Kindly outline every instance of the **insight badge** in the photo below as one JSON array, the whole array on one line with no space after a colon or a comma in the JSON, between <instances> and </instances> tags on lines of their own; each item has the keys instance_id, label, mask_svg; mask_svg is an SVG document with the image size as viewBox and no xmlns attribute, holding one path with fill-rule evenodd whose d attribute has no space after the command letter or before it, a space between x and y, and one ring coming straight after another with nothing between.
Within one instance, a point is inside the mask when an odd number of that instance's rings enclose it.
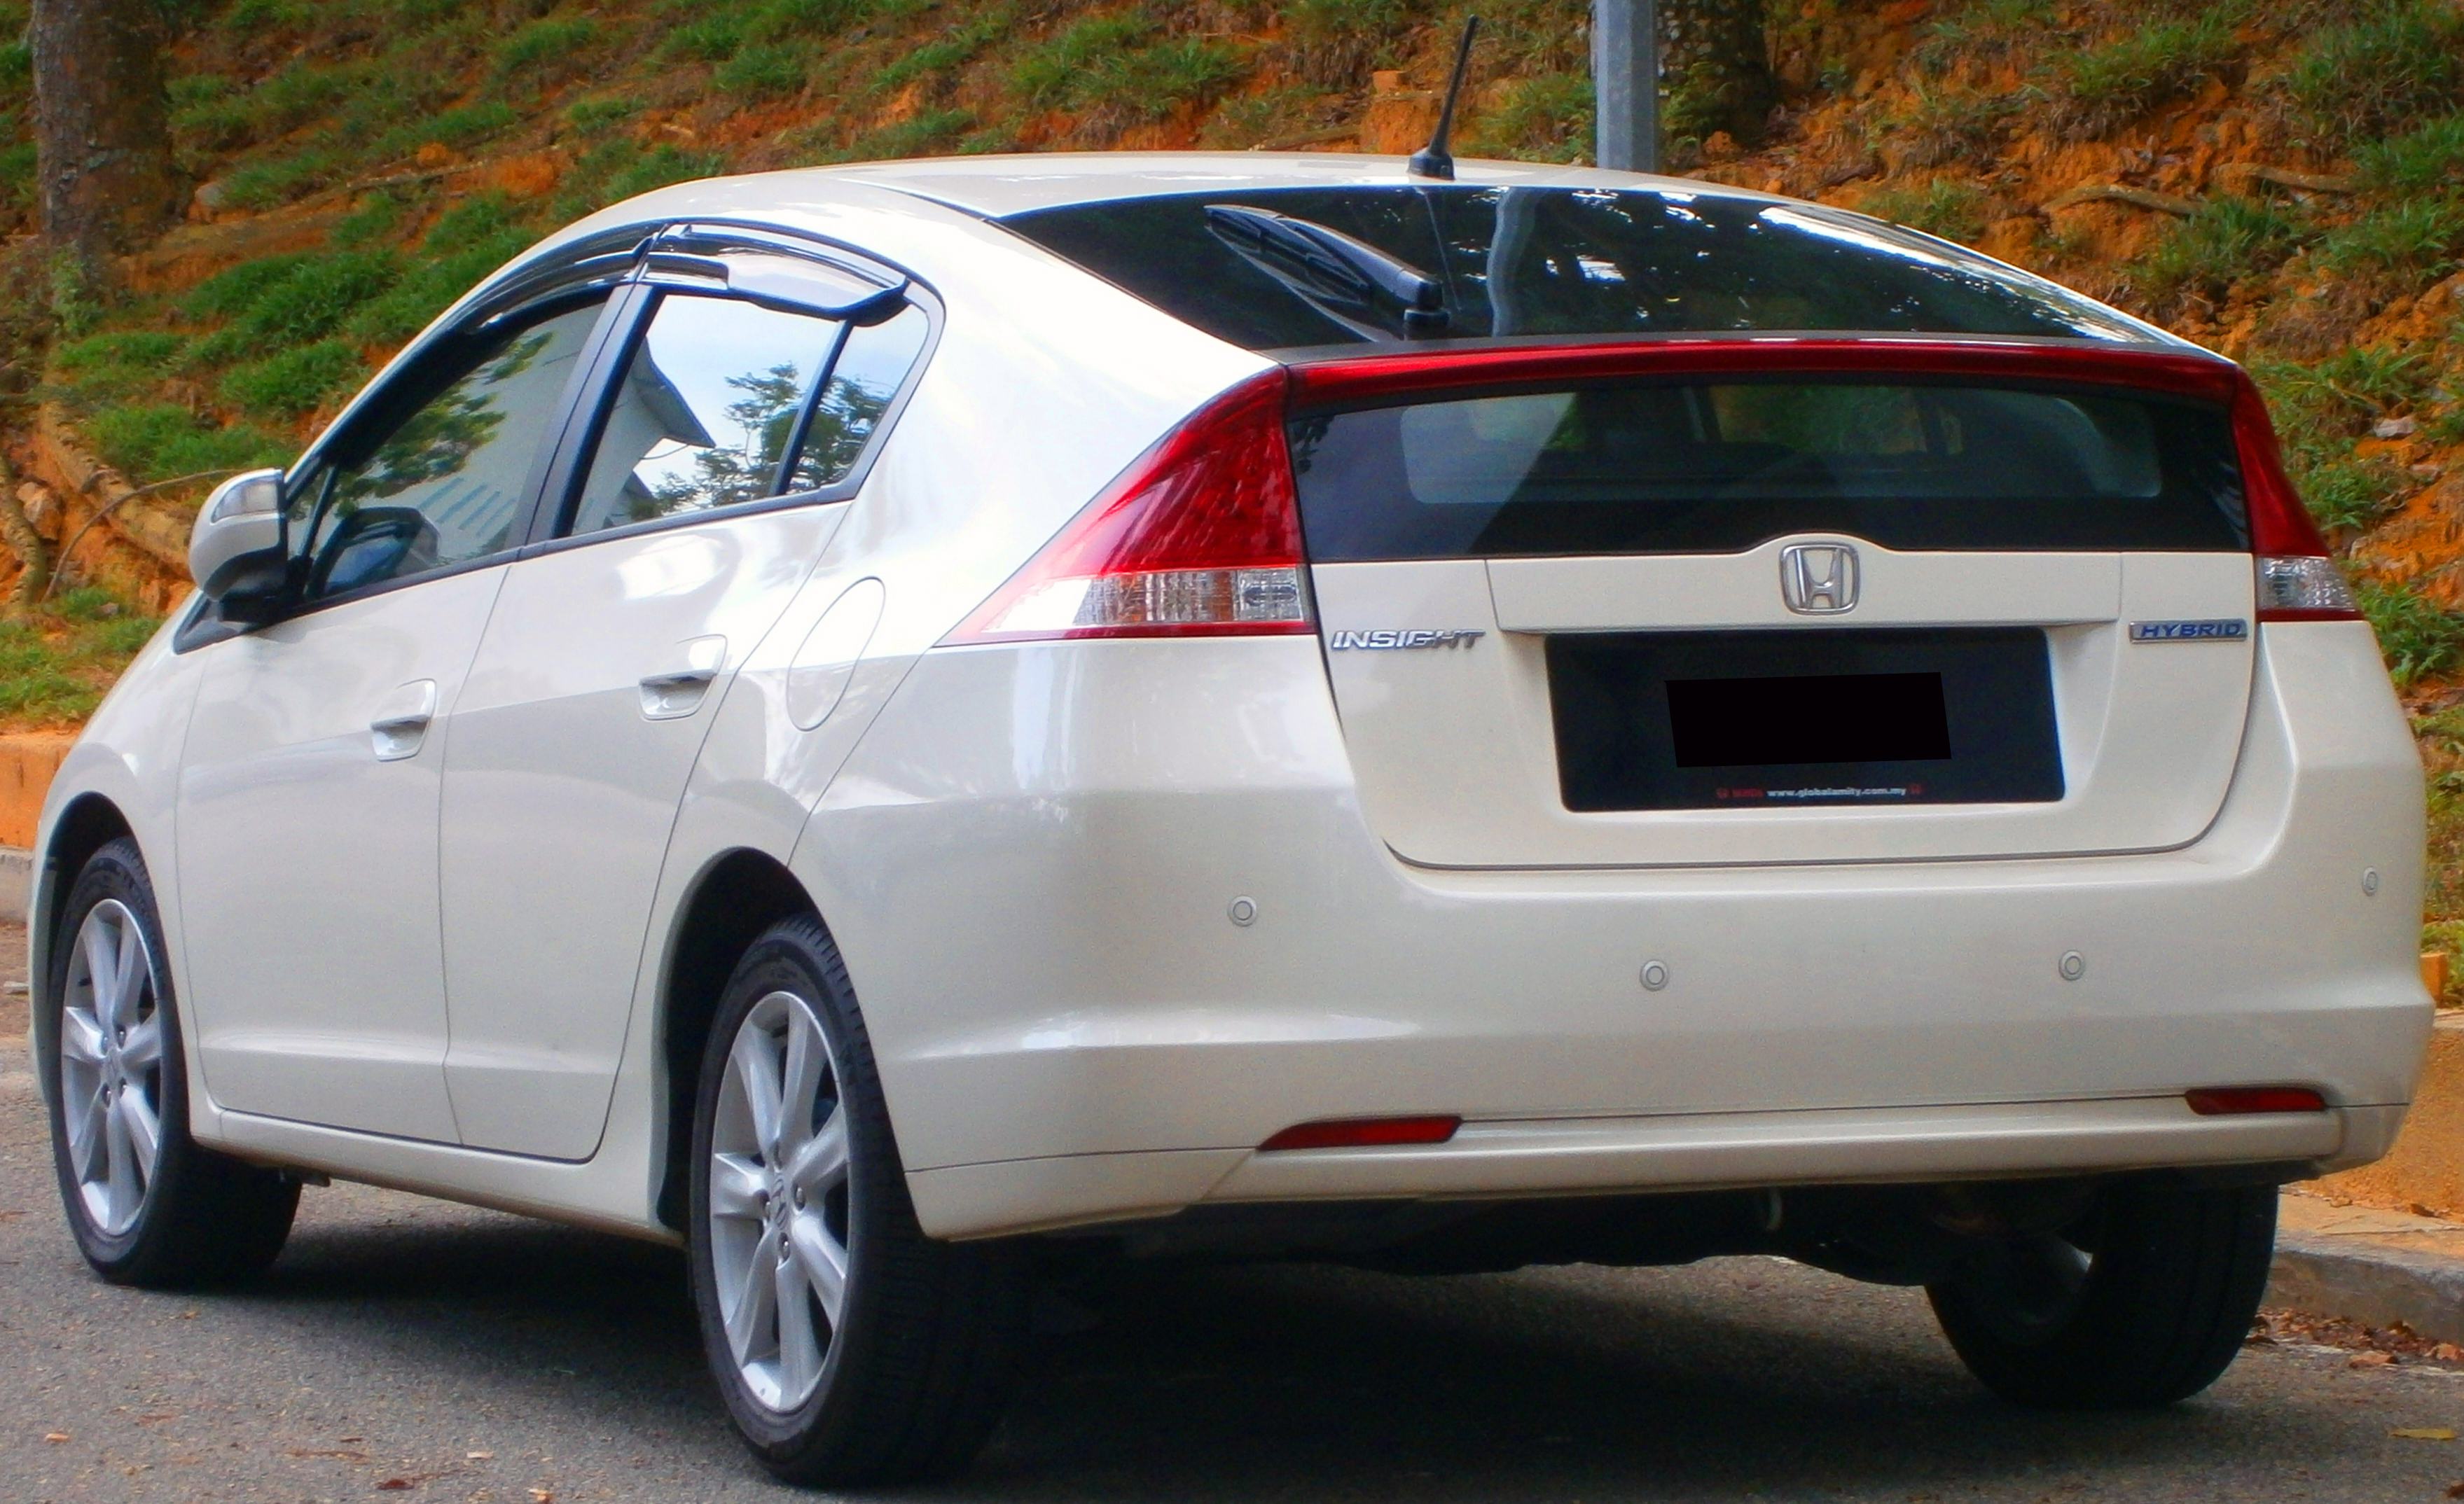
<instances>
[{"instance_id":1,"label":"insight badge","mask_svg":"<svg viewBox=\"0 0 2464 1504\"><path fill-rule=\"evenodd\" d=\"M1375 629L1354 631L1334 631L1329 634L1329 646L1331 651L1359 650L1469 649L1485 632L1479 630L1456 629Z\"/></svg>"},{"instance_id":2,"label":"insight badge","mask_svg":"<svg viewBox=\"0 0 2464 1504\"><path fill-rule=\"evenodd\" d=\"M2135 643L2163 643L2245 640L2249 634L2249 622L2240 619L2135 621L2129 625L2129 640Z\"/></svg>"}]
</instances>

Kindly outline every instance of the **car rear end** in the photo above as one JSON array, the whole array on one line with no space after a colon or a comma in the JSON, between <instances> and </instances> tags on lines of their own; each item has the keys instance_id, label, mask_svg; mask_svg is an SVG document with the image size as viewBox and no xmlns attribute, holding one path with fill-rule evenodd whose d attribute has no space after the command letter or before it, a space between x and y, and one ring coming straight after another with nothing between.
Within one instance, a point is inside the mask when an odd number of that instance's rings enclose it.
<instances>
[{"instance_id":1,"label":"car rear end","mask_svg":"<svg viewBox=\"0 0 2464 1504\"><path fill-rule=\"evenodd\" d=\"M980 931L882 956L876 990L933 1020L876 1026L919 1213L945 1235L1151 1218L1184 1209L1879 1183L1937 1185L2187 1167L2271 1182L2383 1154L2408 1102L2431 1013L2413 964L2422 833L2418 765L2372 639L2279 464L2262 404L2238 368L2005 267L1871 222L1743 194L1468 185L1152 195L1013 215L1019 232L1276 364L1182 423L925 657L849 770L901 769L896 800L832 795L841 835L913 851L868 903L928 885Z\"/></svg>"}]
</instances>

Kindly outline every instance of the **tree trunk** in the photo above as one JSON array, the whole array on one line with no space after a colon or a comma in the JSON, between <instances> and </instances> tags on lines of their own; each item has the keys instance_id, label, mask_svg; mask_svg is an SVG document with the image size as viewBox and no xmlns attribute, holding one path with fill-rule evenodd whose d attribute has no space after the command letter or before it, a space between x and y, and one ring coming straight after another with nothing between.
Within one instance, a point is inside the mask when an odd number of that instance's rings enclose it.
<instances>
[{"instance_id":1,"label":"tree trunk","mask_svg":"<svg viewBox=\"0 0 2464 1504\"><path fill-rule=\"evenodd\" d=\"M181 186L172 158L162 58L163 22L158 0L33 0L30 32L35 90L35 128L42 229L50 246L75 254L92 281L108 276L110 256L132 250L179 213Z\"/></svg>"},{"instance_id":2,"label":"tree trunk","mask_svg":"<svg viewBox=\"0 0 2464 1504\"><path fill-rule=\"evenodd\" d=\"M1765 0L1660 0L1659 14L1664 50L1662 75L1671 91L1667 136L1703 139L1723 130L1744 144L1759 142L1779 92L1770 66Z\"/></svg>"}]
</instances>

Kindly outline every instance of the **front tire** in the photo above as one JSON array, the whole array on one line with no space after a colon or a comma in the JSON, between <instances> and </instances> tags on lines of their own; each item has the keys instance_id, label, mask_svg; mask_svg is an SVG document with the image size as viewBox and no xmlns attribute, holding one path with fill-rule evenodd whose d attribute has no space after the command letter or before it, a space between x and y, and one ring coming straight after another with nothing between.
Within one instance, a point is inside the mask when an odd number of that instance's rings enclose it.
<instances>
[{"instance_id":1,"label":"front tire","mask_svg":"<svg viewBox=\"0 0 2464 1504\"><path fill-rule=\"evenodd\" d=\"M139 1286L182 1288L234 1281L260 1274L279 1253L294 1219L299 1188L297 1182L205 1148L191 1139L182 1038L150 879L133 840L107 843L87 861L71 892L51 949L48 996L55 1013L42 1032L55 1168L69 1226L90 1266L107 1281Z\"/></svg>"},{"instance_id":2,"label":"front tire","mask_svg":"<svg viewBox=\"0 0 2464 1504\"><path fill-rule=\"evenodd\" d=\"M998 1248L937 1242L917 1228L865 1029L833 942L816 920L797 919L774 926L748 948L722 996L705 1052L694 1118L690 1228L692 1280L708 1359L737 1426L759 1459L783 1481L841 1487L914 1481L952 1474L968 1465L998 1419L1025 1326L1025 1285L1015 1254Z\"/></svg>"},{"instance_id":3,"label":"front tire","mask_svg":"<svg viewBox=\"0 0 2464 1504\"><path fill-rule=\"evenodd\" d=\"M2272 1187L2204 1188L2147 1178L2112 1184L2081 1215L2060 1231L2012 1239L1927 1290L1942 1329L1971 1373L1997 1395L2023 1406L2070 1409L2152 1408L2180 1401L2209 1386L2234 1359L2263 1297L2273 1250L2277 1191Z\"/></svg>"}]
</instances>

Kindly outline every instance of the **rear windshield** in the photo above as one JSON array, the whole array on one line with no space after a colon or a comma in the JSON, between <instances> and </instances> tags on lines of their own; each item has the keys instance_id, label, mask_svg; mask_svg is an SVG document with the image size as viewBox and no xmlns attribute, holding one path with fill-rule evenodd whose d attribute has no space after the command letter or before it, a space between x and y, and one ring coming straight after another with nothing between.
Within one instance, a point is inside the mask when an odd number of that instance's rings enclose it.
<instances>
[{"instance_id":1,"label":"rear windshield","mask_svg":"<svg viewBox=\"0 0 2464 1504\"><path fill-rule=\"evenodd\" d=\"M2101 305L2011 268L1875 220L1810 206L1677 191L1437 185L1288 189L1156 196L1029 211L1003 224L1185 321L1231 342L1261 351L1404 338L1408 305L1339 255L1309 269L1244 240L1221 208L1265 210L1340 236L1437 283L1443 318L1415 321L1413 334L1446 338L1754 330L1912 332L2149 340L2151 333Z\"/></svg>"},{"instance_id":2,"label":"rear windshield","mask_svg":"<svg viewBox=\"0 0 2464 1504\"><path fill-rule=\"evenodd\" d=\"M1401 403L1295 418L1288 427L1307 544L1314 560L1739 551L1790 533L1841 533L1899 550L2236 550L2246 547L2243 506L2230 425L2223 410L2132 391L1805 379L1612 383Z\"/></svg>"}]
</instances>

